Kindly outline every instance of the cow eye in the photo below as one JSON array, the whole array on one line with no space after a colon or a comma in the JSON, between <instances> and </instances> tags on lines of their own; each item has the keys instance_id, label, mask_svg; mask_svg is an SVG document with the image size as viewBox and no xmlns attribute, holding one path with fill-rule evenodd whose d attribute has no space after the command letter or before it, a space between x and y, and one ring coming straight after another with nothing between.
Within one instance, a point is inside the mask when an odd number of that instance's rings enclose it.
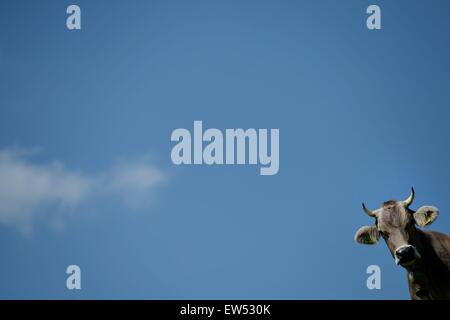
<instances>
[{"instance_id":1,"label":"cow eye","mask_svg":"<svg viewBox=\"0 0 450 320\"><path fill-rule=\"evenodd\" d=\"M381 236L385 238L388 238L389 236L388 232L380 231L379 231Z\"/></svg>"}]
</instances>

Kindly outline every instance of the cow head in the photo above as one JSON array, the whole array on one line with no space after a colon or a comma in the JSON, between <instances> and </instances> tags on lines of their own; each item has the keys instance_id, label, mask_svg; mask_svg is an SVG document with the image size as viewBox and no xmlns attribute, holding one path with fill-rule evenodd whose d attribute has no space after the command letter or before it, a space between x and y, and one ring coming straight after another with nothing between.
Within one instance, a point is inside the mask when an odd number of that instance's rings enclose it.
<instances>
[{"instance_id":1,"label":"cow head","mask_svg":"<svg viewBox=\"0 0 450 320\"><path fill-rule=\"evenodd\" d=\"M411 210L410 207L414 199L415 193L413 187L410 195L405 201L397 201L391 200L383 203L380 209L372 211L366 208L363 202L362 206L366 214L375 219L375 225L362 227L355 233L355 241L362 244L373 244L377 243L380 237L383 237L391 253L395 259L396 264L409 268L420 262L421 257L418 249L418 232L416 225L423 227L427 226L433 222L437 217L439 213L438 208L431 206L424 206L415 211Z\"/></svg>"}]
</instances>

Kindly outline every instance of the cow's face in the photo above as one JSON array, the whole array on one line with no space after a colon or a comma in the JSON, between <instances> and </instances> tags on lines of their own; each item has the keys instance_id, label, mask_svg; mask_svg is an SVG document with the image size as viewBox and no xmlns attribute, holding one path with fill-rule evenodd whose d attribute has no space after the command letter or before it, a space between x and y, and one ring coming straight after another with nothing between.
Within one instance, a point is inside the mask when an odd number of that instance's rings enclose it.
<instances>
[{"instance_id":1,"label":"cow's face","mask_svg":"<svg viewBox=\"0 0 450 320\"><path fill-rule=\"evenodd\" d=\"M432 223L437 217L439 213L437 207L425 206L414 212L409 207L414 199L414 189L412 189L411 195L405 201L388 201L383 203L382 207L374 211L370 211L363 205L363 209L367 214L375 219L375 225L371 226L365 226L359 229L355 235L355 239L358 243L367 244L373 244L377 243L380 237L383 237L388 247L394 258L396 263L406 268L413 266L420 261L421 257L417 247L417 232L416 225L423 227Z\"/></svg>"}]
</instances>

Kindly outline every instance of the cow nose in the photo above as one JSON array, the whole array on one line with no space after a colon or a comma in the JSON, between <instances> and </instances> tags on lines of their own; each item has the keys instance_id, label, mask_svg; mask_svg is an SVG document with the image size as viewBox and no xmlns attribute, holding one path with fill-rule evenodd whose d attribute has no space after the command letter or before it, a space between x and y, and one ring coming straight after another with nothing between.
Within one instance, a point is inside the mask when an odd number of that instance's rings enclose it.
<instances>
[{"instance_id":1,"label":"cow nose","mask_svg":"<svg viewBox=\"0 0 450 320\"><path fill-rule=\"evenodd\" d=\"M411 261L415 259L415 250L413 246L407 245L408 246L403 246L397 249L395 253L400 263L403 263Z\"/></svg>"}]
</instances>

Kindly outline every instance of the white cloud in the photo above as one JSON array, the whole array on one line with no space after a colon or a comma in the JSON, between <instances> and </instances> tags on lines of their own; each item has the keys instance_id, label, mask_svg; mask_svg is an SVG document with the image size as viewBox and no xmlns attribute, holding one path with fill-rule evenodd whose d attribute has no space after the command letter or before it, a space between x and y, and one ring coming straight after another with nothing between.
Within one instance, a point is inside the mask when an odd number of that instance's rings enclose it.
<instances>
[{"instance_id":1,"label":"white cloud","mask_svg":"<svg viewBox=\"0 0 450 320\"><path fill-rule=\"evenodd\" d=\"M130 207L137 207L152 200L151 197L151 190L165 181L166 177L160 170L148 165L145 161L137 161L130 163L123 163L113 168L107 176L105 185L107 186L107 191L120 195Z\"/></svg>"},{"instance_id":2,"label":"white cloud","mask_svg":"<svg viewBox=\"0 0 450 320\"><path fill-rule=\"evenodd\" d=\"M15 148L11 149L0 150L0 223L5 225L18 227L23 233L31 230L33 221L36 215L58 216L56 221L61 221L64 215L84 203L88 203L88 199L101 195L109 197L118 197L128 205L135 207L145 204L152 198L154 189L162 183L166 178L165 174L147 161L125 162L107 171L91 176L66 169L62 164L57 162L46 164L33 163L30 158L30 152Z\"/></svg>"}]
</instances>

